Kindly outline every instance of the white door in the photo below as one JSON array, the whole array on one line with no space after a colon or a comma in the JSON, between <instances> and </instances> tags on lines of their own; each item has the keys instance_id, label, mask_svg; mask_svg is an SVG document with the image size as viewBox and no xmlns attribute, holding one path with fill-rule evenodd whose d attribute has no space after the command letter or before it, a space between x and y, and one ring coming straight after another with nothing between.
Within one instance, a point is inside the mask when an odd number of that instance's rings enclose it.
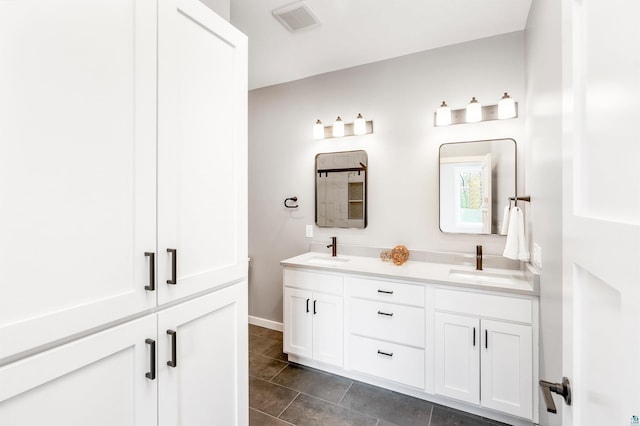
<instances>
[{"instance_id":1,"label":"white door","mask_svg":"<svg viewBox=\"0 0 640 426\"><path fill-rule=\"evenodd\" d=\"M116 426L152 426L157 424L157 380L152 360L155 353L153 347L156 336L156 321L155 314L108 330L0 367L0 417L2 425L21 426L47 425L54 426Z\"/></svg>"},{"instance_id":2,"label":"white door","mask_svg":"<svg viewBox=\"0 0 640 426\"><path fill-rule=\"evenodd\" d=\"M436 312L435 317L435 390L438 394L476 404L480 404L480 346L481 342L480 335L480 323L479 318Z\"/></svg>"},{"instance_id":3,"label":"white door","mask_svg":"<svg viewBox=\"0 0 640 426\"><path fill-rule=\"evenodd\" d=\"M533 383L532 326L482 319L481 324L481 402L482 406L525 418L531 419L533 414Z\"/></svg>"},{"instance_id":4,"label":"white door","mask_svg":"<svg viewBox=\"0 0 640 426\"><path fill-rule=\"evenodd\" d=\"M571 407L563 406L563 426L632 425L635 416L640 417L640 179L637 174L639 157L637 101L640 94L640 34L637 28L637 18L640 14L640 3L633 1L566 0L565 17L567 24L565 38L565 110L569 111L565 123L563 187L564 232L563 239L564 265L563 294L563 370L573 383L573 399ZM562 400L554 394L556 405L563 405Z\"/></svg>"},{"instance_id":5,"label":"white door","mask_svg":"<svg viewBox=\"0 0 640 426\"><path fill-rule=\"evenodd\" d=\"M159 304L240 279L247 276L247 54L246 37L198 0L163 0L158 3L158 210L158 252Z\"/></svg>"},{"instance_id":6,"label":"white door","mask_svg":"<svg viewBox=\"0 0 640 426\"><path fill-rule=\"evenodd\" d=\"M0 358L121 318L155 305L155 293L144 290L149 284L150 259L144 252L155 252L156 60L156 0L31 1L9 0L0 2L0 234L0 292Z\"/></svg>"},{"instance_id":7,"label":"white door","mask_svg":"<svg viewBox=\"0 0 640 426\"><path fill-rule=\"evenodd\" d=\"M339 366L343 365L344 330L343 321L343 297L319 293L314 293L313 308L313 358L318 361Z\"/></svg>"},{"instance_id":8,"label":"white door","mask_svg":"<svg viewBox=\"0 0 640 426\"><path fill-rule=\"evenodd\" d=\"M246 425L248 421L248 362L247 283L242 282L173 307L158 314L159 425Z\"/></svg>"},{"instance_id":9,"label":"white door","mask_svg":"<svg viewBox=\"0 0 640 426\"><path fill-rule=\"evenodd\" d=\"M285 287L284 292L284 352L310 358L313 356L312 343L313 330L312 297L313 296L311 291Z\"/></svg>"}]
</instances>

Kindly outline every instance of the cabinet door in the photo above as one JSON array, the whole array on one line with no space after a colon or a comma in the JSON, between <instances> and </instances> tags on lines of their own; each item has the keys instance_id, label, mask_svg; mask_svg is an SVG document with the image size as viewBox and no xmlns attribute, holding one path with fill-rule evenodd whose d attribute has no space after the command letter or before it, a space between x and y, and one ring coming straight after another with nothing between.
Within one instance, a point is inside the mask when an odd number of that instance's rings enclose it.
<instances>
[{"instance_id":1,"label":"cabinet door","mask_svg":"<svg viewBox=\"0 0 640 426\"><path fill-rule=\"evenodd\" d=\"M311 291L285 287L284 290L284 310L283 314L284 318L284 352L304 357L311 358L313 355L312 347L313 325L313 316L312 312L313 296Z\"/></svg>"},{"instance_id":2,"label":"cabinet door","mask_svg":"<svg viewBox=\"0 0 640 426\"><path fill-rule=\"evenodd\" d=\"M163 0L158 3L159 66L158 71L158 248L159 302L163 303L244 278L247 274L247 60L246 37L198 0Z\"/></svg>"},{"instance_id":3,"label":"cabinet door","mask_svg":"<svg viewBox=\"0 0 640 426\"><path fill-rule=\"evenodd\" d=\"M170 308L158 314L159 402L159 425L246 425L248 421L248 358L247 285L245 281Z\"/></svg>"},{"instance_id":4,"label":"cabinet door","mask_svg":"<svg viewBox=\"0 0 640 426\"><path fill-rule=\"evenodd\" d=\"M322 362L342 367L343 363L344 329L343 320L343 297L314 292L313 297L313 359Z\"/></svg>"},{"instance_id":5,"label":"cabinet door","mask_svg":"<svg viewBox=\"0 0 640 426\"><path fill-rule=\"evenodd\" d=\"M2 273L0 307L0 358L139 312L155 304L155 293L144 291L149 279L149 265L145 252L155 251L156 23L156 0L147 0L78 2L70 0L29 2L14 0L0 2L0 174L0 236L0 269Z\"/></svg>"},{"instance_id":6,"label":"cabinet door","mask_svg":"<svg viewBox=\"0 0 640 426\"><path fill-rule=\"evenodd\" d=\"M480 330L480 322L478 318L436 312L435 319L435 389L438 394L476 404L480 403L480 368L479 364Z\"/></svg>"},{"instance_id":7,"label":"cabinet door","mask_svg":"<svg viewBox=\"0 0 640 426\"><path fill-rule=\"evenodd\" d=\"M517 416L528 418L532 417L533 398L532 389L533 391L532 330L531 326L486 320L482 320L482 338L481 369L482 379L481 400L483 406L494 409Z\"/></svg>"},{"instance_id":8,"label":"cabinet door","mask_svg":"<svg viewBox=\"0 0 640 426\"><path fill-rule=\"evenodd\" d=\"M154 315L119 326L0 367L0 418L2 424L15 426L38 425L82 426L91 425L153 426L157 424L157 380L145 377L147 373L152 373L151 358L153 351L145 339L156 339L156 320Z\"/></svg>"}]
</instances>

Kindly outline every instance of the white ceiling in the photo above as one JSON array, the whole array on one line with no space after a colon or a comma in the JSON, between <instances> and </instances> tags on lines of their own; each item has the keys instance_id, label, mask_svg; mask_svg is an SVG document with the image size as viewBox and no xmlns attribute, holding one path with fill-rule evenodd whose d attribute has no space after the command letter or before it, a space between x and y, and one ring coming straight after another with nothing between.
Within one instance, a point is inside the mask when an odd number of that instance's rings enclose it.
<instances>
[{"instance_id":1,"label":"white ceiling","mask_svg":"<svg viewBox=\"0 0 640 426\"><path fill-rule=\"evenodd\" d=\"M319 27L292 33L283 27L271 14L271 10L296 2L293 0L231 0L231 23L247 35L249 39L249 89L258 88L435 48L524 29L532 0L305 0L322 23Z\"/></svg>"}]
</instances>

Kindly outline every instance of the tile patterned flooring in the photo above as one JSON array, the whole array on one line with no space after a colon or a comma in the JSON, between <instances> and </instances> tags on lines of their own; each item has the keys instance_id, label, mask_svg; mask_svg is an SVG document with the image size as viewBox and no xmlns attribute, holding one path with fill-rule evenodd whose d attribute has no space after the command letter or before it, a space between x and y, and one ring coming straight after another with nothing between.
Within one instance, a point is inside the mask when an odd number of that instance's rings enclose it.
<instances>
[{"instance_id":1,"label":"tile patterned flooring","mask_svg":"<svg viewBox=\"0 0 640 426\"><path fill-rule=\"evenodd\" d=\"M281 426L285 425L324 426L414 426L504 426L504 424L391 391L310 368L287 362L287 355L282 353L282 333L253 325L249 325L249 386L250 426Z\"/></svg>"}]
</instances>

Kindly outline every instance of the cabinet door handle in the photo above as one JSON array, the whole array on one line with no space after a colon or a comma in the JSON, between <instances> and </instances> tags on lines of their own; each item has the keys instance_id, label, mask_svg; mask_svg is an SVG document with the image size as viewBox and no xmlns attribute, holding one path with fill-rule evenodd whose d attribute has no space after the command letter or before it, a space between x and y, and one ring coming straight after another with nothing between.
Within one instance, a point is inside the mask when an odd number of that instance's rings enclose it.
<instances>
[{"instance_id":1,"label":"cabinet door handle","mask_svg":"<svg viewBox=\"0 0 640 426\"><path fill-rule=\"evenodd\" d=\"M167 253L170 253L172 258L171 265L171 269L172 273L171 278L170 280L167 280L167 284L171 284L173 285L177 284L177 249L171 249L167 248Z\"/></svg>"},{"instance_id":2,"label":"cabinet door handle","mask_svg":"<svg viewBox=\"0 0 640 426\"><path fill-rule=\"evenodd\" d=\"M311 312L309 310L309 304L310 300L308 297L306 300L306 313L307 313Z\"/></svg>"},{"instance_id":3,"label":"cabinet door handle","mask_svg":"<svg viewBox=\"0 0 640 426\"><path fill-rule=\"evenodd\" d=\"M150 371L145 374L145 377L151 380L155 380L156 376L156 341L152 339L148 338L145 341L146 344L150 345L150 360L149 358Z\"/></svg>"},{"instance_id":4,"label":"cabinet door handle","mask_svg":"<svg viewBox=\"0 0 640 426\"><path fill-rule=\"evenodd\" d=\"M381 355L388 356L386 357L391 357L393 356L393 352L386 352L379 350L377 350L377 353Z\"/></svg>"},{"instance_id":5,"label":"cabinet door handle","mask_svg":"<svg viewBox=\"0 0 640 426\"><path fill-rule=\"evenodd\" d=\"M314 300L313 303L313 313L314 315L317 314L316 306L317 300Z\"/></svg>"},{"instance_id":6,"label":"cabinet door handle","mask_svg":"<svg viewBox=\"0 0 640 426\"><path fill-rule=\"evenodd\" d=\"M393 291L384 290L380 289L378 289L377 292L379 293L386 294L390 294L390 295L394 293Z\"/></svg>"},{"instance_id":7,"label":"cabinet door handle","mask_svg":"<svg viewBox=\"0 0 640 426\"><path fill-rule=\"evenodd\" d=\"M378 311L377 314L380 315L391 317L393 316L393 313L389 313L381 311Z\"/></svg>"},{"instance_id":8,"label":"cabinet door handle","mask_svg":"<svg viewBox=\"0 0 640 426\"><path fill-rule=\"evenodd\" d=\"M488 349L488 330L485 329L485 349Z\"/></svg>"},{"instance_id":9,"label":"cabinet door handle","mask_svg":"<svg viewBox=\"0 0 640 426\"><path fill-rule=\"evenodd\" d=\"M154 291L155 289L155 253L153 252L145 252L144 255L149 258L149 285L145 286L145 290L150 291Z\"/></svg>"},{"instance_id":10,"label":"cabinet door handle","mask_svg":"<svg viewBox=\"0 0 640 426\"><path fill-rule=\"evenodd\" d=\"M475 348L476 344L476 329L477 328L473 327L473 345Z\"/></svg>"},{"instance_id":11,"label":"cabinet door handle","mask_svg":"<svg viewBox=\"0 0 640 426\"><path fill-rule=\"evenodd\" d=\"M167 365L174 368L177 367L177 332L174 330L167 330L167 334L170 336L171 340L171 358L168 362L167 360Z\"/></svg>"}]
</instances>

